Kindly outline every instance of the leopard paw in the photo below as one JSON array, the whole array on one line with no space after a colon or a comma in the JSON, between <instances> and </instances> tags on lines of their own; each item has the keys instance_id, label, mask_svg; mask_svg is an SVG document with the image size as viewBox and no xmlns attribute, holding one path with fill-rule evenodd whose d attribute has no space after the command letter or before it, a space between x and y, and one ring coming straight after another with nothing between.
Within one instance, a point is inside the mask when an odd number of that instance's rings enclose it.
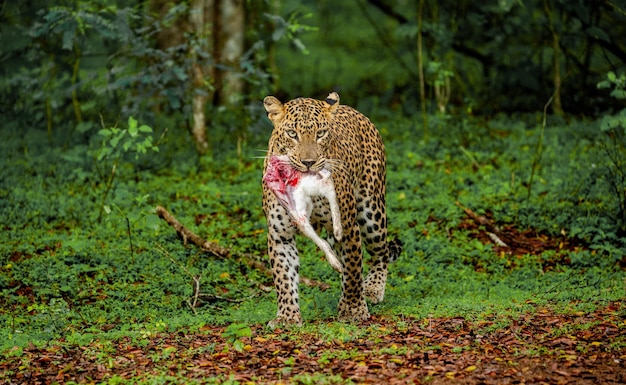
<instances>
[{"instance_id":1,"label":"leopard paw","mask_svg":"<svg viewBox=\"0 0 626 385\"><path fill-rule=\"evenodd\" d=\"M370 315L367 305L364 299L356 303L352 302L349 303L342 298L339 303L338 308L338 319L341 321L358 322L363 321L369 319Z\"/></svg>"},{"instance_id":2,"label":"leopard paw","mask_svg":"<svg viewBox=\"0 0 626 385\"><path fill-rule=\"evenodd\" d=\"M272 330L278 327L283 326L293 325L294 326L302 326L303 322L301 316L291 318L283 317L278 317L273 320L269 321L267 325Z\"/></svg>"},{"instance_id":3,"label":"leopard paw","mask_svg":"<svg viewBox=\"0 0 626 385\"><path fill-rule=\"evenodd\" d=\"M385 291L387 274L386 270L378 270L380 271L370 272L366 278L364 284L364 294L374 305L383 301L385 295Z\"/></svg>"}]
</instances>

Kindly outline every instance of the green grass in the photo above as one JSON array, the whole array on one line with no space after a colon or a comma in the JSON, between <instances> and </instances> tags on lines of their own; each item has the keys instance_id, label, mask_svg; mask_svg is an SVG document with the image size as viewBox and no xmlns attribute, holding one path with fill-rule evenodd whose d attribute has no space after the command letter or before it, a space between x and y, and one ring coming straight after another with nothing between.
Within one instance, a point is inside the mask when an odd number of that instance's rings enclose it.
<instances>
[{"instance_id":1,"label":"green grass","mask_svg":"<svg viewBox=\"0 0 626 385\"><path fill-rule=\"evenodd\" d=\"M240 158L232 145L210 159L198 159L186 140L173 140L161 145L161 151L146 158L122 158L112 189L105 201L107 213L98 221L109 169L104 162L97 167L89 154L98 149L97 143L63 148L51 144L36 130L14 133L0 143L0 151L6 155L0 168L0 217L4 219L0 242L0 353L17 356L23 346L56 344L85 345L100 340L105 353L107 341L127 337L140 346L152 333L201 330L203 325L264 324L275 316L275 294L261 289L272 285L270 277L232 260L220 260L181 243L172 229L153 214L155 205L163 205L182 222L202 236L238 253L266 254L265 222L261 208L261 150L266 139L251 139ZM605 302L626 298L625 272L617 265L624 260L626 242L615 218L616 199L607 182L610 167L597 143L593 121L551 122L546 129L541 157L535 151L540 128L538 116L513 119L498 118L486 122L478 119L436 120L427 143L411 119L380 122L388 153L388 198L390 232L405 242L405 251L390 270L385 302L370 307L371 313L398 318L463 317L476 320L496 318L506 322L514 316L546 306L561 312L585 311ZM301 238L302 275L331 284L328 291L301 286L301 305L306 325L303 332L316 333L323 339L377 338L359 326L334 323L340 290L339 278L312 243ZM457 201L479 214L490 213L495 220L556 237L566 234L580 244L578 251L555 251L537 255L516 256L498 255L460 226L466 218ZM194 292L192 277L200 277L202 300L194 309L189 304ZM535 159L539 164L528 196L531 169ZM314 383L317 379L301 378L300 383ZM149 383L168 382L166 375Z\"/></svg>"}]
</instances>

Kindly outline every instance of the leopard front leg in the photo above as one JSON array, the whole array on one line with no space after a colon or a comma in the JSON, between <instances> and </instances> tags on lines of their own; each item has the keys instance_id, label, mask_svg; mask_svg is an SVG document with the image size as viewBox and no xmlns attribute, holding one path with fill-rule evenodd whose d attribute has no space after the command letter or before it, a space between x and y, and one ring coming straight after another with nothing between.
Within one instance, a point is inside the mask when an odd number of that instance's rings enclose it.
<instances>
[{"instance_id":1,"label":"leopard front leg","mask_svg":"<svg viewBox=\"0 0 626 385\"><path fill-rule=\"evenodd\" d=\"M274 209L267 213L268 235L268 254L277 295L277 317L268 323L269 328L274 328L280 325L291 324L302 325L302 320L299 305L299 293L298 289L299 277L298 271L299 267L299 258L295 238L295 227L291 222L287 213L280 205L276 205Z\"/></svg>"}]
</instances>

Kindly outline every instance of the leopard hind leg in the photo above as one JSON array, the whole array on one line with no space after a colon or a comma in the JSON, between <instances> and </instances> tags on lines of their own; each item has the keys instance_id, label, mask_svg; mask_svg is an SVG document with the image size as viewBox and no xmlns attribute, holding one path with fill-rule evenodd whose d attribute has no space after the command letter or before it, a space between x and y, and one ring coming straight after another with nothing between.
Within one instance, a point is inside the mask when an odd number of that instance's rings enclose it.
<instances>
[{"instance_id":1,"label":"leopard hind leg","mask_svg":"<svg viewBox=\"0 0 626 385\"><path fill-rule=\"evenodd\" d=\"M367 252L372 257L372 262L368 273L364 283L364 288L365 296L370 299L373 303L379 303L383 301L385 295L385 291L388 272L388 264L396 259L401 250L401 245L397 247L393 244L388 243L387 232L387 222L384 198L373 196L362 201L360 207L358 221L360 228L364 245Z\"/></svg>"}]
</instances>

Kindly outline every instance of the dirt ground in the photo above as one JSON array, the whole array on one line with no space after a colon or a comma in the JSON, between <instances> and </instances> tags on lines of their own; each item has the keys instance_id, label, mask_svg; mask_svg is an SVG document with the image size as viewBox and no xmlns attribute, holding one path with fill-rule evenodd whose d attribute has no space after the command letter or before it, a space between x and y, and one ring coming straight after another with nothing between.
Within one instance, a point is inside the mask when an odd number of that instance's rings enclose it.
<instances>
[{"instance_id":1,"label":"dirt ground","mask_svg":"<svg viewBox=\"0 0 626 385\"><path fill-rule=\"evenodd\" d=\"M503 321L502 317L474 322L461 318L440 318L398 321L383 317L373 317L364 324L376 332L370 337L348 341L322 340L319 335L297 333L295 339L288 331L278 330L270 331L260 326L252 328L252 337L242 337L239 352L223 336L225 327L206 327L197 333L161 333L146 339L143 347L127 338L112 342L93 341L85 346L66 347L62 345L44 348L28 347L21 354L0 363L1 380L8 384L47 384L68 382L97 383L115 376L119 378L170 378L171 383L179 383L185 379L209 382L219 379L237 381L242 384L297 383L335 383L349 379L354 383L389 384L425 383L504 384L626 384L626 320L622 303L611 303L588 314L578 313L566 315L554 314L548 309L537 309L534 313Z\"/></svg>"}]
</instances>

